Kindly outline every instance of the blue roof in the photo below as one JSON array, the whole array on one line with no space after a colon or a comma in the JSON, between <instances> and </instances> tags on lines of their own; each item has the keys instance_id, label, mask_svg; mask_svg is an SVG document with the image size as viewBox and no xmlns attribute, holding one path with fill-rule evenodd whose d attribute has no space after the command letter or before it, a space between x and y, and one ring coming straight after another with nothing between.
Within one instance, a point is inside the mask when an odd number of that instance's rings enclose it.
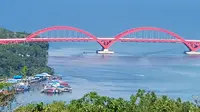
<instances>
[{"instance_id":1,"label":"blue roof","mask_svg":"<svg viewBox=\"0 0 200 112\"><path fill-rule=\"evenodd\" d=\"M22 79L22 76L21 75L17 75L12 78L14 79Z\"/></svg>"}]
</instances>

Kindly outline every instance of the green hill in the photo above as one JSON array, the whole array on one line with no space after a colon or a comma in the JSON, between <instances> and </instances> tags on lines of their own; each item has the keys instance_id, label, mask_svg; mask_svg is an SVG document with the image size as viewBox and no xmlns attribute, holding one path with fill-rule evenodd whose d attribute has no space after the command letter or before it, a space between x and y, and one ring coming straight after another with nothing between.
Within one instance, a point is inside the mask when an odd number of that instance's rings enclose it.
<instances>
[{"instance_id":1,"label":"green hill","mask_svg":"<svg viewBox=\"0 0 200 112\"><path fill-rule=\"evenodd\" d=\"M4 45L0 45L0 76L12 76L17 74L21 74L21 71L24 66L27 66L28 70L26 71L26 75L31 75L42 72L47 72L51 74L53 74L53 69L47 66L48 58L48 52L49 44L47 43L22 43L20 44L14 44ZM30 34L27 33L25 32L13 32L3 28L0 28L0 38L23 38Z\"/></svg>"}]
</instances>

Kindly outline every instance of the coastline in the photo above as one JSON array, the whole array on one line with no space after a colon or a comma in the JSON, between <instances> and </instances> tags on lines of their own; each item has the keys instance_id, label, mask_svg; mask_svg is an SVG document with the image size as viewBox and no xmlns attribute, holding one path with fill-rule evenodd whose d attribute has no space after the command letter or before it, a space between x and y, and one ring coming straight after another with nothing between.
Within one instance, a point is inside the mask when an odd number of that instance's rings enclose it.
<instances>
[{"instance_id":1,"label":"coastline","mask_svg":"<svg viewBox=\"0 0 200 112\"><path fill-rule=\"evenodd\" d=\"M14 76L19 75L26 77L32 76L37 74L40 73L46 72L50 74L54 74L54 69L48 66L47 64L48 60L48 57L49 43L47 42L43 43L26 43L16 44L0 45L0 63L0 83L5 82L9 79L13 79ZM26 32L15 32L2 28L0 28L0 34L1 34L0 38L25 38L25 37L30 34ZM4 97L6 98L7 96L3 96L5 92L4 93L1 93L3 98ZM16 96L15 93L11 93L15 96L14 97ZM4 91L5 88L5 91L6 91L5 87L3 90Z\"/></svg>"}]
</instances>

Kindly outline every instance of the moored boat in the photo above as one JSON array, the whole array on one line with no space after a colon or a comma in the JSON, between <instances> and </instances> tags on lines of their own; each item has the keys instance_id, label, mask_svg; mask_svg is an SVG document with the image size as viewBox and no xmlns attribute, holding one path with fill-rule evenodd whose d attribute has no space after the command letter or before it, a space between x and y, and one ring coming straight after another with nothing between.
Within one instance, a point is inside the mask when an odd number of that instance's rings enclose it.
<instances>
[{"instance_id":1,"label":"moored boat","mask_svg":"<svg viewBox=\"0 0 200 112\"><path fill-rule=\"evenodd\" d=\"M40 92L45 93L60 93L61 91L59 89L53 88L45 88Z\"/></svg>"},{"instance_id":2,"label":"moored boat","mask_svg":"<svg viewBox=\"0 0 200 112\"><path fill-rule=\"evenodd\" d=\"M62 86L59 86L56 88L63 92L72 92L72 88L70 87L65 87L61 85Z\"/></svg>"}]
</instances>

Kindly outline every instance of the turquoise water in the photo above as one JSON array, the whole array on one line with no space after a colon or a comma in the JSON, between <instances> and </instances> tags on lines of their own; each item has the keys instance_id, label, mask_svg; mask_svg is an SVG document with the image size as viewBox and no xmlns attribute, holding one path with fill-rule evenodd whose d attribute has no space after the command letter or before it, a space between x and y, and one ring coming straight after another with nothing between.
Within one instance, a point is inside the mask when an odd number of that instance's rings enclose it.
<instances>
[{"instance_id":1,"label":"turquoise water","mask_svg":"<svg viewBox=\"0 0 200 112\"><path fill-rule=\"evenodd\" d=\"M19 104L27 104L27 103L43 101L48 103L54 100L62 100L68 102L72 99L76 99L82 97L86 93L92 91L96 91L100 94L115 97L122 97L128 99L130 95L135 93L138 89L144 89L154 91L160 95L168 95L172 98L182 97L185 100L193 100L192 95L200 95L200 89L198 86L200 83L200 56L189 56L182 53L188 49L184 45L180 44L162 44L128 43L117 43L113 45L110 49L116 52L115 54L107 55L102 55L94 53L101 48L97 43L51 43L49 53L49 65L55 69L56 73L62 75L64 80L70 83L73 89L73 92L59 95L48 96L40 93L40 91L36 91L18 95L16 99Z\"/></svg>"}]
</instances>

